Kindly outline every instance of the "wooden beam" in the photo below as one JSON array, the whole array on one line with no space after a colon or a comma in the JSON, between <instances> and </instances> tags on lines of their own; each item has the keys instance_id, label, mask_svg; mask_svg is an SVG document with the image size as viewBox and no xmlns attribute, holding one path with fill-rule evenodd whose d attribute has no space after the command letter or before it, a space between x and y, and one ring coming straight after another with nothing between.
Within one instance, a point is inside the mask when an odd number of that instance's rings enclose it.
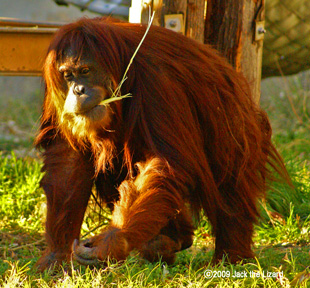
<instances>
[{"instance_id":1,"label":"wooden beam","mask_svg":"<svg viewBox=\"0 0 310 288\"><path fill-rule=\"evenodd\" d=\"M205 6L206 0L153 0L152 5L152 10L156 12L154 22L155 25L159 25L165 27L169 29L169 25L165 25L165 15L178 15L179 20L179 15L183 15L184 35L185 35L203 43L204 41L204 27L205 25L204 20ZM166 17L166 19L171 19L169 18Z\"/></svg>"},{"instance_id":2,"label":"wooden beam","mask_svg":"<svg viewBox=\"0 0 310 288\"><path fill-rule=\"evenodd\" d=\"M202 43L204 43L204 31L205 27L204 22L204 18L206 6L206 1L204 0L188 0L187 19L186 37L187 36L196 40Z\"/></svg>"},{"instance_id":3,"label":"wooden beam","mask_svg":"<svg viewBox=\"0 0 310 288\"><path fill-rule=\"evenodd\" d=\"M261 74L264 26L264 0L208 0L205 27L205 42L212 45L223 54L236 69L238 71L242 72L247 79L251 87L253 98L256 103L259 103L260 95ZM255 25L259 22L260 26Z\"/></svg>"}]
</instances>

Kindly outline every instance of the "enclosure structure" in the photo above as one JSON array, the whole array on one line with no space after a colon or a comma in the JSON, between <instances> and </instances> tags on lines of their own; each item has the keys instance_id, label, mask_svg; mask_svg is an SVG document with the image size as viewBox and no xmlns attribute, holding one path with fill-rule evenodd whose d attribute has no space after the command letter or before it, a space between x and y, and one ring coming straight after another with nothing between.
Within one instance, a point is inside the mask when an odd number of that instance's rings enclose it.
<instances>
[{"instance_id":1,"label":"enclosure structure","mask_svg":"<svg viewBox=\"0 0 310 288\"><path fill-rule=\"evenodd\" d=\"M21 76L25 75L28 76L41 76L43 61L49 44L55 32L59 28L61 24L53 23L39 23L23 21L16 19L0 18L0 75Z\"/></svg>"},{"instance_id":2,"label":"enclosure structure","mask_svg":"<svg viewBox=\"0 0 310 288\"><path fill-rule=\"evenodd\" d=\"M39 75L42 68L42 61L44 58L46 49L53 33L54 33L58 25L37 23L28 23L3 19L0 23L0 33L5 37L1 37L0 48L0 71L1 75ZM169 29L175 30L176 26L181 28L175 31L181 33L187 36L195 39L200 42L204 42L204 28L206 5L206 0L185 1L183 0L173 1L166 0L164 1L147 1L149 2L132 1L132 7L130 11L129 20L132 20L131 14L140 14L139 22L146 22L146 15L149 16L151 11L156 11L156 18L153 24L164 26ZM241 69L245 75L250 75L249 82L253 91L254 98L258 101L260 92L261 50L262 45L258 45L259 49L256 48L256 42L252 43L244 40L242 43L249 43L240 50L241 41L233 41L232 50L237 51L234 53L236 59L243 58L244 51L254 50L255 57L251 57L254 64L254 59L258 59L254 65L248 65ZM261 0L250 7L250 13L246 13L246 19L251 21L257 9L264 9L263 1ZM242 36L242 39L246 39L253 29L247 25L240 25L235 32ZM243 17L244 13L236 13L237 21ZM232 24L223 19L222 27ZM210 0L207 6L212 8L214 2ZM234 4L232 7L228 6L223 10L233 10ZM239 70L239 66L234 65L235 61L228 60ZM254 40L262 44L262 38ZM239 5L244 5L242 0ZM212 40L209 36L208 40Z\"/></svg>"},{"instance_id":3,"label":"enclosure structure","mask_svg":"<svg viewBox=\"0 0 310 288\"><path fill-rule=\"evenodd\" d=\"M266 32L263 50L262 76L267 77L284 74L293 74L310 68L310 0L293 1L289 0L269 0L261 1L265 6L265 28ZM233 19L231 12L236 3L244 10L243 5L252 5L258 1L207 0L136 0L123 0L113 4L122 8L128 5L129 16L140 12L139 21L147 22L149 13L148 6L157 12L153 24L162 25L171 29L183 28L183 33L201 42L205 41L204 28L210 29L210 8L215 5L219 12L225 6L230 12L226 14L226 20ZM59 25L57 24L37 23L1 18L0 23L0 75L40 75L42 60L52 35ZM65 4L77 3L80 1L71 1L63 0L58 2ZM235 26L227 28L229 32L241 23L235 21ZM213 23L213 31L218 32ZM209 12L206 13L207 3L209 7ZM114 8L113 13L120 10ZM217 18L221 17L220 13ZM83 7L87 9L91 7Z\"/></svg>"}]
</instances>

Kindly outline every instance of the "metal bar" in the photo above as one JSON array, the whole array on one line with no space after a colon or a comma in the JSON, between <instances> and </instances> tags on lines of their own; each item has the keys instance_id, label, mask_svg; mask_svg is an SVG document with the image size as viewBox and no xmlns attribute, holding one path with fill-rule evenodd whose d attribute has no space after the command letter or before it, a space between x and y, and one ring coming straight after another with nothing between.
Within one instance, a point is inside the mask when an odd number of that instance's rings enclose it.
<instances>
[{"instance_id":1,"label":"metal bar","mask_svg":"<svg viewBox=\"0 0 310 288\"><path fill-rule=\"evenodd\" d=\"M12 18L0 17L0 26L3 27L31 27L50 28L58 28L63 25L66 23L56 22L40 22L30 21L14 18Z\"/></svg>"},{"instance_id":2,"label":"metal bar","mask_svg":"<svg viewBox=\"0 0 310 288\"><path fill-rule=\"evenodd\" d=\"M31 28L25 27L0 27L0 33L17 33L15 34L26 33L33 34L37 33L42 34L50 33L54 33L59 29L57 28L41 28L35 27Z\"/></svg>"},{"instance_id":3,"label":"metal bar","mask_svg":"<svg viewBox=\"0 0 310 288\"><path fill-rule=\"evenodd\" d=\"M28 22L16 19L6 19L0 18L0 75L17 76L41 76L44 61L49 44L58 28L61 24L42 23Z\"/></svg>"}]
</instances>

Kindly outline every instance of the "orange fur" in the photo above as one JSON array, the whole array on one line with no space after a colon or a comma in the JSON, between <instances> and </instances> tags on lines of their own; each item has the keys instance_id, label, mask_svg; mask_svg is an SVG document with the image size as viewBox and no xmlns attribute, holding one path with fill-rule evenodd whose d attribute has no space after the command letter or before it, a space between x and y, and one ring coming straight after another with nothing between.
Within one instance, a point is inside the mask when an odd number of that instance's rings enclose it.
<instances>
[{"instance_id":1,"label":"orange fur","mask_svg":"<svg viewBox=\"0 0 310 288\"><path fill-rule=\"evenodd\" d=\"M273 179L274 170L286 178L287 174L280 156L271 142L271 129L266 114L253 102L245 79L211 48L160 27L152 27L136 56L121 90L122 96L130 92L134 97L110 104L109 120L101 123L88 123L82 134L75 132L74 122L61 121L66 93L56 66L61 59L63 51L69 47L82 54L84 50L93 56L106 73L103 78L109 77L113 86L120 81L131 57L146 29L143 25L115 22L110 19L99 18L95 19L83 19L60 28L50 46L44 69L46 88L40 132L36 141L37 146L44 148L45 174L42 183L47 195L48 213L46 228L48 250L38 263L41 269L70 255L73 240L78 238L84 212L94 181L100 197L114 210L111 226L85 245L85 250L78 246L76 253L103 260L107 257L123 260L131 250L136 249L149 260L157 259L162 255L167 262L173 261L174 253L191 245L193 232L192 216L198 218L202 209L211 222L216 239L215 258L220 260L226 252L232 261L236 261L241 257L252 257L251 243L253 224L258 216L257 199L265 194L267 181Z\"/></svg>"}]
</instances>

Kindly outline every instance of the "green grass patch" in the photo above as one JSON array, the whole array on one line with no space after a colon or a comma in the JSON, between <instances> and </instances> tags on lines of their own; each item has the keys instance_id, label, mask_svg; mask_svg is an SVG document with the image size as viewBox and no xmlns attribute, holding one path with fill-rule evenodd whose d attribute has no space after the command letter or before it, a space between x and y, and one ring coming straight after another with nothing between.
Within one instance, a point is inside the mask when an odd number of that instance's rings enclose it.
<instances>
[{"instance_id":1,"label":"green grass patch","mask_svg":"<svg viewBox=\"0 0 310 288\"><path fill-rule=\"evenodd\" d=\"M0 229L0 286L9 287L208 287L288 287L297 275L297 279L305 279L310 275L307 271L307 266L310 262L309 249L310 220L308 216L310 211L308 204L310 183L308 171L298 162L289 159L291 172L295 175L294 182L299 187L294 192L284 184L277 184L275 192L270 192L267 201L262 207L262 219L255 228L254 247L257 259L236 265L222 264L215 266L211 265L214 243L209 222L204 218L196 232L194 245L189 249L178 254L175 264L169 266L161 262L152 264L142 259L134 253L121 265L111 265L106 268L91 269L79 266L75 263L70 267L53 275L48 273L36 274L34 266L45 246L43 238L45 209L45 197L39 183L42 176L40 171L41 163L37 160L22 158L18 159L13 154L0 157ZM90 209L83 225L82 234L88 233L92 235L97 232L90 230L97 225L99 220L107 225L110 215L99 216L98 210ZM307 281L303 280L300 287L307 287ZM276 218L271 212L278 213ZM301 209L304 198L305 206Z\"/></svg>"},{"instance_id":2,"label":"green grass patch","mask_svg":"<svg viewBox=\"0 0 310 288\"><path fill-rule=\"evenodd\" d=\"M23 157L29 155L34 157L33 146L33 141L39 126L39 119L41 111L41 106L42 102L38 93L34 93L33 95L29 95L24 98L16 98L0 97L0 145L2 153L7 155L11 153L11 151L15 151L17 155Z\"/></svg>"}]
</instances>

